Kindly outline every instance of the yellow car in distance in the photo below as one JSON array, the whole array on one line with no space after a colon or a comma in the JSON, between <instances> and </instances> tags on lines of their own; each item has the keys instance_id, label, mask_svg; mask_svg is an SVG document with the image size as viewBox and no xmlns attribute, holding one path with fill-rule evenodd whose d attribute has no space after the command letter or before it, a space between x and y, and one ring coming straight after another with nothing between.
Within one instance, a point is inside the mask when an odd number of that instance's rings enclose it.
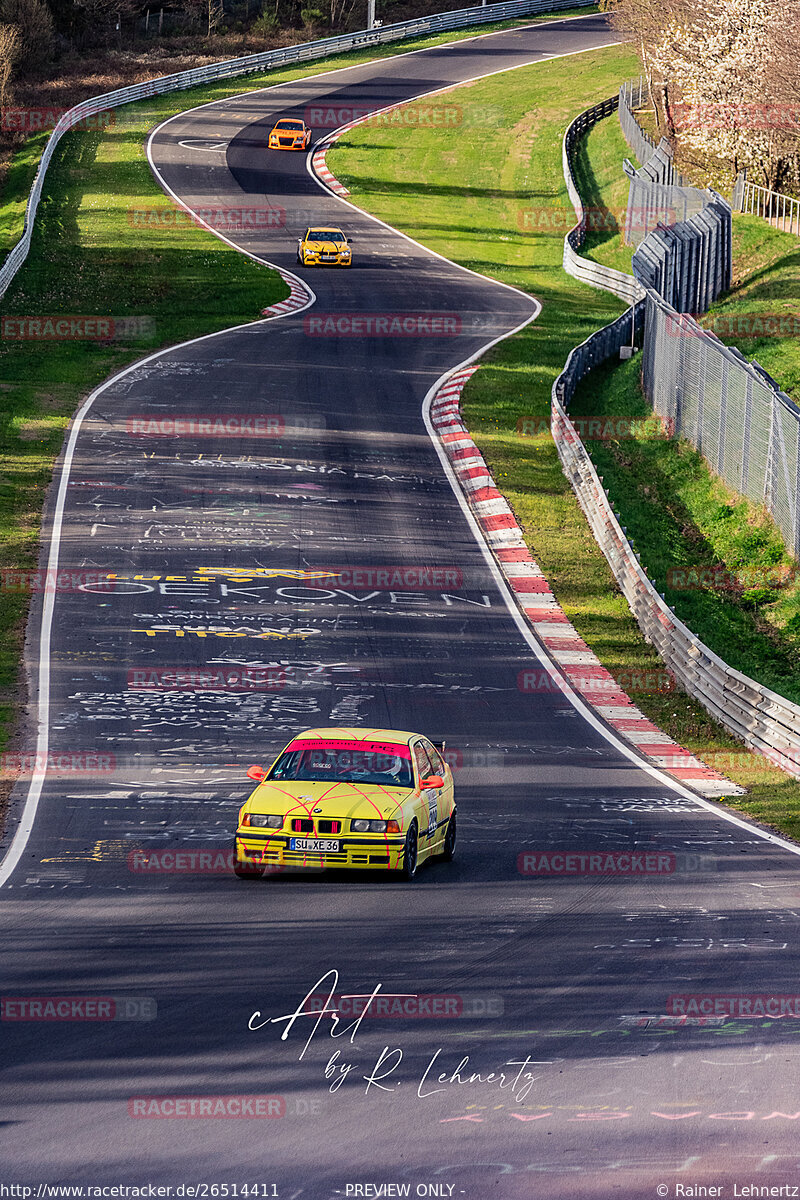
<instances>
[{"instance_id":1,"label":"yellow car in distance","mask_svg":"<svg viewBox=\"0 0 800 1200\"><path fill-rule=\"evenodd\" d=\"M456 810L451 769L443 758L444 744L436 745L420 734L393 730L337 727L306 730L291 740L268 770L253 765L246 774L259 784L241 808L235 838L234 872L241 878L259 878L267 871L334 867L390 871L410 882L423 861L436 857L451 862L456 848Z\"/></svg>"},{"instance_id":2,"label":"yellow car in distance","mask_svg":"<svg viewBox=\"0 0 800 1200\"><path fill-rule=\"evenodd\" d=\"M281 119L275 125L269 135L268 148L283 150L307 150L310 144L312 135L311 130L306 128L304 121L300 119Z\"/></svg>"},{"instance_id":3,"label":"yellow car in distance","mask_svg":"<svg viewBox=\"0 0 800 1200\"><path fill-rule=\"evenodd\" d=\"M317 226L308 228L304 236L298 240L297 255L297 262L305 266L320 265L335 265L349 268L352 264L352 256L351 247L342 231L338 228Z\"/></svg>"}]
</instances>

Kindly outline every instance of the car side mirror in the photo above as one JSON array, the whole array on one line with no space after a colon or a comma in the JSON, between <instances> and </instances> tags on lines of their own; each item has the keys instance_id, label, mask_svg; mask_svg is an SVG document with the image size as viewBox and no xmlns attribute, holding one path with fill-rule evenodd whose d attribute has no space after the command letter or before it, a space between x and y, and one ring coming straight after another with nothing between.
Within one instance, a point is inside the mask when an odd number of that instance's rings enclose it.
<instances>
[{"instance_id":1,"label":"car side mirror","mask_svg":"<svg viewBox=\"0 0 800 1200\"><path fill-rule=\"evenodd\" d=\"M261 783L266 777L266 773L260 765L252 765L247 771L247 777Z\"/></svg>"},{"instance_id":2,"label":"car side mirror","mask_svg":"<svg viewBox=\"0 0 800 1200\"><path fill-rule=\"evenodd\" d=\"M421 789L426 790L436 788L440 788L444 786L444 781L442 777L437 775L433 775L426 778L421 781Z\"/></svg>"}]
</instances>

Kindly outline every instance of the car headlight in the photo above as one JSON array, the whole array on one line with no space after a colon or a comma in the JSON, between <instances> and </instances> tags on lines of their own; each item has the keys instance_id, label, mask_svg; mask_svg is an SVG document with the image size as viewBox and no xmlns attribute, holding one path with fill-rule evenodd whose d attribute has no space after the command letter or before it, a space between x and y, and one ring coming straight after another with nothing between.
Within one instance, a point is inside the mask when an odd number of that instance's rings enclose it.
<instances>
[{"instance_id":1,"label":"car headlight","mask_svg":"<svg viewBox=\"0 0 800 1200\"><path fill-rule=\"evenodd\" d=\"M283 817L279 815L273 815L255 814L252 813L243 815L242 826L263 827L277 829L282 827L283 821Z\"/></svg>"},{"instance_id":2,"label":"car headlight","mask_svg":"<svg viewBox=\"0 0 800 1200\"><path fill-rule=\"evenodd\" d=\"M351 822L351 827L354 832L364 833L368 832L373 833L382 833L386 832L387 825L386 821L378 820L356 819Z\"/></svg>"}]
</instances>

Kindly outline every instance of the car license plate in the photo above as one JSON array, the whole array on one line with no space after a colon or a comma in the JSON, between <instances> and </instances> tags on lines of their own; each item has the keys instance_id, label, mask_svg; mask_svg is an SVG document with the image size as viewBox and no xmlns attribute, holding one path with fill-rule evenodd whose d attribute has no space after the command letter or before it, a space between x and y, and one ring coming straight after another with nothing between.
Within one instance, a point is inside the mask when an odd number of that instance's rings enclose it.
<instances>
[{"instance_id":1,"label":"car license plate","mask_svg":"<svg viewBox=\"0 0 800 1200\"><path fill-rule=\"evenodd\" d=\"M290 850L294 851L314 853L332 853L339 852L340 848L340 841L335 839L290 838Z\"/></svg>"}]
</instances>

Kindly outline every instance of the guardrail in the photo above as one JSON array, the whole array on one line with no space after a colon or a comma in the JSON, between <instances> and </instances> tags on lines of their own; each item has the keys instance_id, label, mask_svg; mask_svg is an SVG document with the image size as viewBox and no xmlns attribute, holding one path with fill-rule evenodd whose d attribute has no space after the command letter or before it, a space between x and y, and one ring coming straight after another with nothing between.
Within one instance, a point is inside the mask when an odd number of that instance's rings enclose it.
<instances>
[{"instance_id":1,"label":"guardrail","mask_svg":"<svg viewBox=\"0 0 800 1200\"><path fill-rule=\"evenodd\" d=\"M596 539L646 640L652 644L687 693L697 699L716 720L753 750L761 753L792 775L800 778L800 707L727 665L680 621L649 578L629 542L588 453L569 418L567 408L580 380L596 365L615 354L629 339L632 319L639 338L649 303L658 305L660 311L669 307L651 290L627 312L574 348L552 389L551 430L562 466ZM586 119L592 112L614 111L609 100L577 117L565 134L564 177L576 212L583 212L566 148L571 147L578 132L594 122ZM565 269L578 278L582 278L568 267L565 242Z\"/></svg>"},{"instance_id":2,"label":"guardrail","mask_svg":"<svg viewBox=\"0 0 800 1200\"><path fill-rule=\"evenodd\" d=\"M563 267L568 274L592 287L612 292L628 303L632 303L644 297L644 290L632 276L592 261L579 255L578 251L584 243L586 230L586 212L574 181L571 161L572 151L576 140L598 121L616 111L619 103L618 97L612 97L584 111L567 127L562 144L562 167L569 197L576 214L577 223L566 235L564 240Z\"/></svg>"},{"instance_id":3,"label":"guardrail","mask_svg":"<svg viewBox=\"0 0 800 1200\"><path fill-rule=\"evenodd\" d=\"M505 0L505 2L466 8L397 23L372 30L365 30L255 54L165 76L93 97L69 109L57 122L47 143L28 199L22 236L9 253L0 269L0 298L4 293L27 257L30 247L33 227L47 169L61 137L81 120L121 105L223 79L239 77L285 65L310 61L349 51L433 33L577 7L592 7L596 0Z\"/></svg>"}]
</instances>

